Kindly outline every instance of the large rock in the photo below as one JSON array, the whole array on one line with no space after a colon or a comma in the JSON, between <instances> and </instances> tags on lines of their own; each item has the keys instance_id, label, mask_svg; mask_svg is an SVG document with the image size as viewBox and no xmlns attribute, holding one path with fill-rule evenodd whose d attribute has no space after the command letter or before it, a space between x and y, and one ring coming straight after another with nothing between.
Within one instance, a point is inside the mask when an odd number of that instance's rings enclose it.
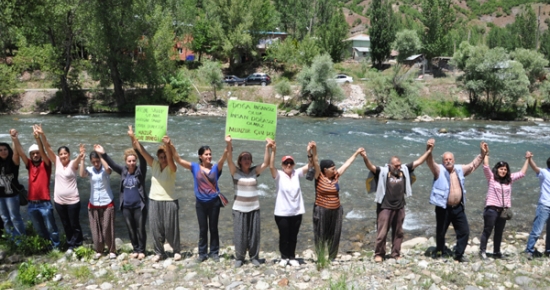
<instances>
[{"instance_id":1,"label":"large rock","mask_svg":"<svg viewBox=\"0 0 550 290\"><path fill-rule=\"evenodd\" d=\"M428 241L428 239L424 237L417 237L410 240L403 242L401 246L402 249L411 249L417 246L421 246L426 244Z\"/></svg>"}]
</instances>

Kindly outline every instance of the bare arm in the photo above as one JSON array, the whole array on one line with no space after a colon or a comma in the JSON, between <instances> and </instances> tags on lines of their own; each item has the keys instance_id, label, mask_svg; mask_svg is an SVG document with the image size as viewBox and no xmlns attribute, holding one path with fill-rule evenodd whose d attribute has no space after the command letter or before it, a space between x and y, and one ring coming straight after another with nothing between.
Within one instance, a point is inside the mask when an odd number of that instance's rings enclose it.
<instances>
[{"instance_id":1,"label":"bare arm","mask_svg":"<svg viewBox=\"0 0 550 290\"><path fill-rule=\"evenodd\" d=\"M310 141L308 145L309 148L308 148L307 152L309 156L308 157L308 161L309 161L307 170L311 169L310 168L310 167L314 167L315 173L313 179L317 179L320 173L320 167L318 159L317 149L316 142L314 141ZM305 170L303 173L307 173Z\"/></svg>"},{"instance_id":2,"label":"bare arm","mask_svg":"<svg viewBox=\"0 0 550 290\"><path fill-rule=\"evenodd\" d=\"M533 170L536 174L540 174L539 173L541 169L536 165L532 157L535 156L530 152L528 151L526 154L526 158L528 159L529 163L529 164Z\"/></svg>"},{"instance_id":3,"label":"bare arm","mask_svg":"<svg viewBox=\"0 0 550 290\"><path fill-rule=\"evenodd\" d=\"M420 165L425 161L426 161L427 157L432 153L435 142L435 140L433 139L429 139L427 142L427 148L424 154L418 158L418 159L413 162L413 169L414 169Z\"/></svg>"},{"instance_id":4,"label":"bare arm","mask_svg":"<svg viewBox=\"0 0 550 290\"><path fill-rule=\"evenodd\" d=\"M227 145L226 148L225 147L224 152L219 160L217 164L218 165L217 167L218 173L222 171L224 162L225 162L227 158L228 152Z\"/></svg>"},{"instance_id":5,"label":"bare arm","mask_svg":"<svg viewBox=\"0 0 550 290\"><path fill-rule=\"evenodd\" d=\"M480 154L476 156L472 162L466 165L462 165L462 169L465 177L466 176L467 176L475 171L481 164L488 152L488 145L483 140L480 144Z\"/></svg>"},{"instance_id":6,"label":"bare arm","mask_svg":"<svg viewBox=\"0 0 550 290\"><path fill-rule=\"evenodd\" d=\"M133 148L137 150L142 155L146 162L148 166L152 166L154 159L146 150L143 146L135 136L134 131L133 133L132 125L129 125L127 134L131 139L132 144Z\"/></svg>"},{"instance_id":7,"label":"bare arm","mask_svg":"<svg viewBox=\"0 0 550 290\"><path fill-rule=\"evenodd\" d=\"M13 143L14 151L18 151L18 155L22 160L25 165L29 164L28 163L28 158L25 154L23 149L18 138L18 133L15 129L11 129L10 131L10 135Z\"/></svg>"},{"instance_id":8,"label":"bare arm","mask_svg":"<svg viewBox=\"0 0 550 290\"><path fill-rule=\"evenodd\" d=\"M266 138L266 144L265 148L264 157L263 163L256 168L256 172L258 175L262 172L268 167L269 167L270 161L269 147L271 147L273 143L273 140L269 138Z\"/></svg>"},{"instance_id":9,"label":"bare arm","mask_svg":"<svg viewBox=\"0 0 550 290\"><path fill-rule=\"evenodd\" d=\"M228 166L230 171L230 175L233 176L235 173L237 169L232 158L233 158L233 154L232 139L230 135L227 135L225 138L226 145L227 151L227 156Z\"/></svg>"},{"instance_id":10,"label":"bare arm","mask_svg":"<svg viewBox=\"0 0 550 290\"><path fill-rule=\"evenodd\" d=\"M186 169L191 170L191 162L181 158L178 154L175 148L174 144L170 144L170 148L173 158L174 162L178 163L179 164Z\"/></svg>"},{"instance_id":11,"label":"bare arm","mask_svg":"<svg viewBox=\"0 0 550 290\"><path fill-rule=\"evenodd\" d=\"M19 151L21 151L16 148L16 140L13 139L17 139L17 131L14 129L10 129L10 131L9 131L12 141L13 153L12 160L15 165L19 166L20 164L20 155ZM25 164L27 164L26 161Z\"/></svg>"},{"instance_id":12,"label":"bare arm","mask_svg":"<svg viewBox=\"0 0 550 290\"><path fill-rule=\"evenodd\" d=\"M432 173L434 177L434 180L438 178L439 176L439 168L438 164L434 161L432 152L430 152L427 157L426 162Z\"/></svg>"},{"instance_id":13,"label":"bare arm","mask_svg":"<svg viewBox=\"0 0 550 290\"><path fill-rule=\"evenodd\" d=\"M76 171L77 170L78 170L79 165L81 162L81 161L85 159L85 150L84 152L80 151L79 155L75 159L72 166L72 169ZM82 146L82 144L79 145Z\"/></svg>"},{"instance_id":14,"label":"bare arm","mask_svg":"<svg viewBox=\"0 0 550 290\"><path fill-rule=\"evenodd\" d=\"M527 150L525 157L526 159L522 168L521 171L522 174L525 175L527 171L529 162L529 159L531 159L531 153L528 151Z\"/></svg>"},{"instance_id":15,"label":"bare arm","mask_svg":"<svg viewBox=\"0 0 550 290\"><path fill-rule=\"evenodd\" d=\"M34 129L38 134L42 142L42 144L50 161L55 164L56 160L56 155L51 146L47 140L46 136L42 129L41 125L36 124L38 125L34 125Z\"/></svg>"},{"instance_id":16,"label":"bare arm","mask_svg":"<svg viewBox=\"0 0 550 290\"><path fill-rule=\"evenodd\" d=\"M101 155L100 158L102 165L105 169L106 173L110 175L112 172L111 166L110 168L109 166L105 159L101 158Z\"/></svg>"},{"instance_id":17,"label":"bare arm","mask_svg":"<svg viewBox=\"0 0 550 290\"><path fill-rule=\"evenodd\" d=\"M376 167L375 165L371 163L366 152L366 150L363 150L361 153L362 158L363 156L363 160L365 164L365 165L368 169L370 171L373 173L377 172L376 171Z\"/></svg>"},{"instance_id":18,"label":"bare arm","mask_svg":"<svg viewBox=\"0 0 550 290\"><path fill-rule=\"evenodd\" d=\"M177 166L174 161L171 148L170 149L171 140L168 136L164 136L162 140L164 145L166 149L165 152L168 165L172 172L176 172L177 170Z\"/></svg>"},{"instance_id":19,"label":"bare arm","mask_svg":"<svg viewBox=\"0 0 550 290\"><path fill-rule=\"evenodd\" d=\"M85 158L81 158L79 172L80 177L88 177L88 173L85 169ZM80 149L80 155L85 155L85 148L84 144L80 144L79 151Z\"/></svg>"},{"instance_id":20,"label":"bare arm","mask_svg":"<svg viewBox=\"0 0 550 290\"><path fill-rule=\"evenodd\" d=\"M343 175L343 174L356 158L364 149L362 148L358 148L352 155L337 171L340 176Z\"/></svg>"},{"instance_id":21,"label":"bare arm","mask_svg":"<svg viewBox=\"0 0 550 290\"><path fill-rule=\"evenodd\" d=\"M39 148L39 152L41 156L42 160L45 164L46 166L50 166L52 163L52 162L49 157L44 148L44 146L40 137L39 133L35 133L35 139ZM55 154L54 156L54 161L55 159Z\"/></svg>"},{"instance_id":22,"label":"bare arm","mask_svg":"<svg viewBox=\"0 0 550 290\"><path fill-rule=\"evenodd\" d=\"M278 174L277 170L275 167L274 163L276 151L276 144L274 141L271 147L271 156L269 164L271 174L273 178L276 178Z\"/></svg>"}]
</instances>

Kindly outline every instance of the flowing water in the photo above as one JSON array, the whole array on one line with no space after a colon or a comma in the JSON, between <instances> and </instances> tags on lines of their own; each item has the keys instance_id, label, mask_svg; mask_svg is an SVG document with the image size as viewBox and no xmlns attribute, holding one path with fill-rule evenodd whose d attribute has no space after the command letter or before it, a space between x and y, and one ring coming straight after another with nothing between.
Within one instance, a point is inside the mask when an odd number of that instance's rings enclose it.
<instances>
[{"instance_id":1,"label":"flowing water","mask_svg":"<svg viewBox=\"0 0 550 290\"><path fill-rule=\"evenodd\" d=\"M424 152L427 138L436 138L434 157L438 163L443 152L450 151L454 153L457 164L471 162L479 152L479 143L484 140L490 145L491 167L500 160L509 161L512 172L519 171L524 162L525 150L533 151L538 167L545 167L545 161L550 155L546 150L550 139L550 123L476 121L416 123L405 121L391 121L340 119L279 118L277 130L277 165L282 155L293 155L299 167L307 162L306 147L309 140L317 141L319 159L333 159L338 167L359 147L365 147L369 156L374 165L384 165L392 155L400 156L403 163L412 162ZM35 123L41 123L54 150L61 145L68 145L75 158L79 143L86 144L89 153L92 144L101 143L116 161L122 163L122 152L131 145L126 133L128 124L133 124L133 116L104 115L103 114L67 117L62 115L35 116L0 116L0 142L10 142L8 130L15 127L20 133L20 139L25 151L33 143L31 126ZM373 243L375 211L374 195L365 193L365 180L369 172L359 156L340 179L341 197L345 217L342 237L344 241L367 235L364 242ZM225 146L224 137L225 117L185 117L169 116L168 132L182 158L192 161L198 160L197 149L203 145L209 145L213 151L213 160L218 160ZM405 225L406 239L419 235L430 236L434 234L435 224L434 206L429 204L429 196L433 177L427 166L423 164L415 170L417 181L413 186L413 197L407 199ZM513 187L513 206L515 217L507 223L506 231L529 231L532 223L539 194L539 182L530 167L525 178L515 183ZM198 224L195 216L192 174L180 166L177 175L177 190L180 194L180 224L182 243L193 248L198 240ZM278 232L273 216L275 197L275 184L267 169L259 178L259 186L261 197L262 250L275 252L278 248ZM481 167L466 179L467 197L466 209L471 229L471 236L479 236L483 223L482 214L487 186ZM313 183L304 179L301 183L306 207L299 238L298 251L312 247L313 241L311 213L314 199ZM257 164L262 162L265 142L234 140L234 158L242 151L251 151ZM221 209L219 228L222 247L232 245L232 217L230 208ZM89 180L79 178L78 183L82 204L81 221L85 234L89 235L88 219L85 203L89 196ZM220 188L229 198L233 195L232 182L226 165L220 180ZM128 241L126 228L121 215L117 211L116 226L116 236ZM20 182L27 185L27 171L21 166ZM113 189L118 188L119 176L114 172L111 179ZM152 154L156 151L158 144L144 143L147 150ZM441 128L446 128L449 133L444 135L437 132ZM51 187L53 193L53 177Z\"/></svg>"}]
</instances>

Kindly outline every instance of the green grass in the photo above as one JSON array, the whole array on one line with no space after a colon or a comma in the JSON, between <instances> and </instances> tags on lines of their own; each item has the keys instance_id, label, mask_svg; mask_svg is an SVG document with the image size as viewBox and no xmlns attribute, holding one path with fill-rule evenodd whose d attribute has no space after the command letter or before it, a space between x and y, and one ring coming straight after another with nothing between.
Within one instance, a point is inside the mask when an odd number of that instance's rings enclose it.
<instances>
[{"instance_id":1,"label":"green grass","mask_svg":"<svg viewBox=\"0 0 550 290\"><path fill-rule=\"evenodd\" d=\"M78 259L82 259L89 260L92 258L95 253L95 252L91 247L87 246L81 246L74 249L74 253L75 253Z\"/></svg>"},{"instance_id":2,"label":"green grass","mask_svg":"<svg viewBox=\"0 0 550 290\"><path fill-rule=\"evenodd\" d=\"M57 272L56 268L48 264L36 265L33 260L29 260L20 264L18 270L19 272L17 276L18 281L24 285L31 286L46 281L50 280L54 277Z\"/></svg>"},{"instance_id":3,"label":"green grass","mask_svg":"<svg viewBox=\"0 0 550 290\"><path fill-rule=\"evenodd\" d=\"M80 280L87 280L91 278L93 276L91 271L88 266L80 266L78 267L74 267L70 269L70 274L76 278Z\"/></svg>"},{"instance_id":4,"label":"green grass","mask_svg":"<svg viewBox=\"0 0 550 290\"><path fill-rule=\"evenodd\" d=\"M422 115L428 115L434 117L461 117L459 118L469 117L471 114L465 103L460 102L456 101L431 99L419 98L418 100L420 104Z\"/></svg>"}]
</instances>

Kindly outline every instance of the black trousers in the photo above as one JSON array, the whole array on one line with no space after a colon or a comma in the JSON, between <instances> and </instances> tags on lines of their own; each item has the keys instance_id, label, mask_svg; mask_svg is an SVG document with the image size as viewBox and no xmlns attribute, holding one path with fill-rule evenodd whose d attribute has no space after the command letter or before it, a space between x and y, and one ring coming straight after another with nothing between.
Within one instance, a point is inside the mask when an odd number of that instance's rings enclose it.
<instances>
[{"instance_id":1,"label":"black trousers","mask_svg":"<svg viewBox=\"0 0 550 290\"><path fill-rule=\"evenodd\" d=\"M57 212L61 220L64 230L66 237L68 247L71 249L82 245L83 240L83 236L82 231L79 220L80 208L81 207L80 202L73 204L65 205L54 203Z\"/></svg>"},{"instance_id":2,"label":"black trousers","mask_svg":"<svg viewBox=\"0 0 550 290\"><path fill-rule=\"evenodd\" d=\"M209 255L219 255L219 238L218 225L221 203L219 197L209 202L201 202L196 199L196 212L199 225L199 241L198 246L199 256L203 257L207 255L208 245L208 232L210 232L210 250Z\"/></svg>"},{"instance_id":3,"label":"black trousers","mask_svg":"<svg viewBox=\"0 0 550 290\"><path fill-rule=\"evenodd\" d=\"M295 259L295 254L297 242L297 238L301 224L302 220L302 215L298 215L296 216L275 216L275 220L278 227L280 236L279 241L279 249L281 253L281 259Z\"/></svg>"},{"instance_id":4,"label":"black trousers","mask_svg":"<svg viewBox=\"0 0 550 290\"><path fill-rule=\"evenodd\" d=\"M480 240L480 252L486 252L488 237L489 239L494 227L494 248L493 253L497 254L501 253L500 248L502 240L503 232L504 228L506 224L506 220L499 218L499 212L492 208L486 207L483 214L484 222L484 228Z\"/></svg>"},{"instance_id":5,"label":"black trousers","mask_svg":"<svg viewBox=\"0 0 550 290\"><path fill-rule=\"evenodd\" d=\"M147 218L147 207L142 208L123 208L123 214L128 231L130 240L132 244L133 248L133 252L138 253L145 253L147 236L146 238L146 227L145 229Z\"/></svg>"},{"instance_id":6,"label":"black trousers","mask_svg":"<svg viewBox=\"0 0 550 290\"><path fill-rule=\"evenodd\" d=\"M444 253L445 245L445 236L448 228L451 223L454 227L457 239L457 242L455 250L455 254L458 258L463 256L468 242L469 234L469 227L463 204L452 207L448 206L446 209L438 206L435 207L436 219L436 251Z\"/></svg>"}]
</instances>

